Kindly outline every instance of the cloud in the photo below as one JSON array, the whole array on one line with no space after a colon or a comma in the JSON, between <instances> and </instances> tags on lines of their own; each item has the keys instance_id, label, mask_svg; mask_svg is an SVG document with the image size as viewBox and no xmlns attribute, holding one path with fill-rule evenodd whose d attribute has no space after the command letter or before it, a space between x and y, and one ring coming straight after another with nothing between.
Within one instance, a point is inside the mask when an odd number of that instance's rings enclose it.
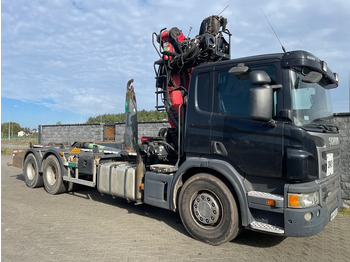
<instances>
[{"instance_id":1,"label":"cloud","mask_svg":"<svg viewBox=\"0 0 350 262\"><path fill-rule=\"evenodd\" d=\"M198 33L201 21L207 16L218 13L230 4L223 14L228 18L228 27L232 34L232 55L236 57L281 51L279 44L260 11L262 7L287 50L298 49L306 49L328 62L332 69L339 72L342 82L346 80L349 69L349 58L347 45L350 41L347 31L350 25L347 18L350 8L348 2L331 0L321 5L316 1L248 1L184 1L147 1L141 0L119 1L85 1L75 0L33 1L20 0L2 2L2 96L41 104L56 110L70 110L77 113L83 109L89 115L123 112L126 82L131 78L135 79L134 85L136 91L139 109L153 109L155 104L155 83L153 65L158 56L152 45L151 34L163 28L177 26L187 35L192 25L192 37ZM345 95L338 95L335 90L335 98L339 99Z\"/></svg>"}]
</instances>

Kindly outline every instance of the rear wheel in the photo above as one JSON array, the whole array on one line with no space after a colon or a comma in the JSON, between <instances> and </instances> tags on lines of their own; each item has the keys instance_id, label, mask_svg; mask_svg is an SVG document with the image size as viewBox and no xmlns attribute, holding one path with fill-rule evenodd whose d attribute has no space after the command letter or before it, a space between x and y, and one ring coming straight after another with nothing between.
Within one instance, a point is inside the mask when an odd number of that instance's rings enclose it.
<instances>
[{"instance_id":1,"label":"rear wheel","mask_svg":"<svg viewBox=\"0 0 350 262\"><path fill-rule=\"evenodd\" d=\"M26 185L31 188L35 188L44 186L43 185L43 179L41 175L38 170L38 164L36 158L33 153L29 153L25 159L23 167L23 173L25 180Z\"/></svg>"},{"instance_id":2,"label":"rear wheel","mask_svg":"<svg viewBox=\"0 0 350 262\"><path fill-rule=\"evenodd\" d=\"M51 194L57 194L62 193L67 191L67 184L63 179L62 171L61 166L58 160L54 155L51 155L47 157L48 158L44 161L43 170L43 176L44 186L46 191Z\"/></svg>"},{"instance_id":3,"label":"rear wheel","mask_svg":"<svg viewBox=\"0 0 350 262\"><path fill-rule=\"evenodd\" d=\"M190 178L185 184L180 192L179 201L179 211L182 222L187 230L194 238L213 245L218 245L232 240L239 234L240 230L238 209L237 208L236 202L231 192L225 184L219 179L209 174L200 173Z\"/></svg>"}]
</instances>

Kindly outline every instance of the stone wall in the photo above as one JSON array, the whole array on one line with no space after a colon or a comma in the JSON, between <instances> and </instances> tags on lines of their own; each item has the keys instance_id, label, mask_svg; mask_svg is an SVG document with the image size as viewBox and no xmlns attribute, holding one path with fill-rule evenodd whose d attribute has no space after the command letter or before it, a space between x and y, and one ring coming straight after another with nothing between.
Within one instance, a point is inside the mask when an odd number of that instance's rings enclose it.
<instances>
[{"instance_id":1,"label":"stone wall","mask_svg":"<svg viewBox=\"0 0 350 262\"><path fill-rule=\"evenodd\" d=\"M142 122L138 123L138 138L140 142L141 137L148 136L157 136L160 129L163 128L170 127L169 123L167 121L164 121L160 122ZM123 142L125 129L125 123L116 123L115 126L115 141L119 143Z\"/></svg>"},{"instance_id":2,"label":"stone wall","mask_svg":"<svg viewBox=\"0 0 350 262\"><path fill-rule=\"evenodd\" d=\"M350 205L350 113L339 113L335 115L335 125L339 128L341 148L341 179L342 197L345 201L345 206Z\"/></svg>"},{"instance_id":3,"label":"stone wall","mask_svg":"<svg viewBox=\"0 0 350 262\"><path fill-rule=\"evenodd\" d=\"M104 129L104 124L72 124L70 125L45 125L39 126L39 143L45 145L52 143L72 143L76 141L103 141Z\"/></svg>"},{"instance_id":4,"label":"stone wall","mask_svg":"<svg viewBox=\"0 0 350 262\"><path fill-rule=\"evenodd\" d=\"M41 128L41 132L39 138L40 139L39 143L45 145L52 143L72 143L76 141L104 141L104 124L73 124L71 125L47 125L39 126L39 131ZM160 129L171 126L166 120L162 122L142 122L138 124L138 136L140 141L142 136L157 136ZM123 123L115 123L115 141L120 143L124 140L125 124Z\"/></svg>"}]
</instances>

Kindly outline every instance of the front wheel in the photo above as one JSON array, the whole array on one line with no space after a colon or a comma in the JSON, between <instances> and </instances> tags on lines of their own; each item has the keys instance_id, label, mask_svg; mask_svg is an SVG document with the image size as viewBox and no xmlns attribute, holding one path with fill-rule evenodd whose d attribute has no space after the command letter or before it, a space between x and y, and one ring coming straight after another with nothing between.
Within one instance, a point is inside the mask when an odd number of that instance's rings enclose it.
<instances>
[{"instance_id":1,"label":"front wheel","mask_svg":"<svg viewBox=\"0 0 350 262\"><path fill-rule=\"evenodd\" d=\"M219 245L232 240L239 234L240 230L238 208L235 200L231 192L225 184L218 178L209 174L201 173L190 178L184 185L179 196L179 211L182 222L187 231L196 239L214 245Z\"/></svg>"}]
</instances>

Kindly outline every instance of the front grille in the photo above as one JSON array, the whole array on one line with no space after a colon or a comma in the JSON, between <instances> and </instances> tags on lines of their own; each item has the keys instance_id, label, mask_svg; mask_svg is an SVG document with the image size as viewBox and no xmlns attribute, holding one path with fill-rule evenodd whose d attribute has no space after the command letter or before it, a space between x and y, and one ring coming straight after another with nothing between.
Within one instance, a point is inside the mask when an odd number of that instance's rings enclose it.
<instances>
[{"instance_id":1,"label":"front grille","mask_svg":"<svg viewBox=\"0 0 350 262\"><path fill-rule=\"evenodd\" d=\"M318 168L319 171L318 174L319 179L322 179L333 176L337 176L339 174L340 166L340 161L341 157L339 141L339 134L330 132L328 133L313 132L309 132L312 136L315 142L317 152ZM331 159L333 159L333 163L332 163ZM328 160L328 166L326 165Z\"/></svg>"},{"instance_id":2,"label":"front grille","mask_svg":"<svg viewBox=\"0 0 350 262\"><path fill-rule=\"evenodd\" d=\"M338 149L336 150L329 150L322 152L322 157L325 161L327 158L327 154L332 153L334 158L339 158L340 156L340 150Z\"/></svg>"},{"instance_id":3,"label":"front grille","mask_svg":"<svg viewBox=\"0 0 350 262\"><path fill-rule=\"evenodd\" d=\"M321 186L321 200L320 198L321 206L323 207L328 206L326 207L330 208L334 205L337 200L337 196L339 192L340 188L340 181L339 176L336 176L327 181L322 185Z\"/></svg>"},{"instance_id":4,"label":"front grille","mask_svg":"<svg viewBox=\"0 0 350 262\"><path fill-rule=\"evenodd\" d=\"M319 152L319 158L320 176L318 177L323 178L327 177L327 155L329 154L333 154L333 175L336 175L338 172L340 168L340 160L341 162L340 154L340 150L338 149L332 150L328 150L320 151L324 148L318 148Z\"/></svg>"}]
</instances>

